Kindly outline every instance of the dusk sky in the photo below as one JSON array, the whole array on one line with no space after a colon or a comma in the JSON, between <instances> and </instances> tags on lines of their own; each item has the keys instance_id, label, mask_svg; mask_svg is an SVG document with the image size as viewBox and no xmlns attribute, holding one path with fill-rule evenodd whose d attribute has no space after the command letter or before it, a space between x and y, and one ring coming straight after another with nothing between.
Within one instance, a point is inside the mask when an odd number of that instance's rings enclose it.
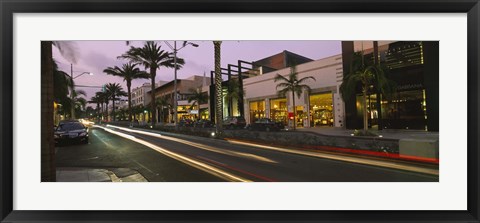
<instances>
[{"instance_id":1,"label":"dusk sky","mask_svg":"<svg viewBox=\"0 0 480 223\"><path fill-rule=\"evenodd\" d=\"M74 76L86 72L92 72L94 76L84 75L75 79L75 85L101 86L106 83L120 83L126 92L126 84L123 80L123 78L107 75L103 71L106 67L120 66L128 61L116 58L124 53L132 46L138 47L143 45L144 41L132 41L128 47L125 41L73 41L71 44L76 52L74 56L76 61L73 65ZM255 61L281 52L287 50L315 60L339 54L341 53L341 41L223 41L221 47L221 63L223 68L228 64L237 64L237 60L251 61ZM196 48L189 45L178 52L177 56L185 60L185 64L183 68L178 70L178 78L182 79L195 75L201 75L205 72L208 76L210 71L214 69L214 49L212 41L189 41L200 45ZM59 66L59 68L70 75L70 64L72 59L68 60L60 55L57 49L54 46L53 55ZM160 80L169 81L174 79L174 70L170 68L161 68L157 70L156 83ZM100 89L90 88L81 88L76 88L86 90L88 100ZM143 84L150 81L146 79L134 80L132 84L132 89ZM156 41L162 46L162 50L173 51L162 41ZM177 41L177 48L181 47L182 41ZM168 42L173 46L173 41ZM145 68L141 65L141 69Z\"/></svg>"}]
</instances>

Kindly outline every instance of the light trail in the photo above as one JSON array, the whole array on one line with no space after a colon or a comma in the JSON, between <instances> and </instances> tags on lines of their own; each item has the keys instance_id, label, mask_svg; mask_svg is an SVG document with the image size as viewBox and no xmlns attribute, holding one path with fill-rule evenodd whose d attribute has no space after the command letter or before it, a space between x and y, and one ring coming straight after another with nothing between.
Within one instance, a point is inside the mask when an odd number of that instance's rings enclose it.
<instances>
[{"instance_id":1,"label":"light trail","mask_svg":"<svg viewBox=\"0 0 480 223\"><path fill-rule=\"evenodd\" d=\"M437 170L426 168L412 166L395 163L386 162L375 160L364 159L355 157L349 157L337 155L314 152L305 151L288 149L258 144L240 141L232 139L225 139L229 142L234 144L250 146L265 149L289 153L316 157L329 159L342 161L354 163L370 165L389 168L409 171L427 174L434 175L439 175L439 171Z\"/></svg>"},{"instance_id":2,"label":"light trail","mask_svg":"<svg viewBox=\"0 0 480 223\"><path fill-rule=\"evenodd\" d=\"M188 157L175 153L153 144L130 135L113 130L106 128L102 126L94 125L94 126L102 129L108 132L116 135L130 140L138 143L148 147L167 156L177 160L191 166L211 174L219 177L228 181L239 182L253 182L245 178L234 175L212 166L198 161Z\"/></svg>"},{"instance_id":3,"label":"light trail","mask_svg":"<svg viewBox=\"0 0 480 223\"><path fill-rule=\"evenodd\" d=\"M252 154L221 149L214 147L181 139L176 138L162 135L161 134L144 131L136 130L122 127L110 125L106 126L119 129L124 131L136 133L150 136L163 139L177 142L195 147L209 151L232 156L252 159L265 162L272 163L277 163L276 161L260 156Z\"/></svg>"}]
</instances>

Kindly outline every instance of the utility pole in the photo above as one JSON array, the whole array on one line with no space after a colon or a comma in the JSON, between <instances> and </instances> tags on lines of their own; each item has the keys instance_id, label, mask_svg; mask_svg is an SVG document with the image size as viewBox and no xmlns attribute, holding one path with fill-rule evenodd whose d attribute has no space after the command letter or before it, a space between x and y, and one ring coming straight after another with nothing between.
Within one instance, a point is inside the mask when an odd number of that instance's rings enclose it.
<instances>
[{"instance_id":1,"label":"utility pole","mask_svg":"<svg viewBox=\"0 0 480 223\"><path fill-rule=\"evenodd\" d=\"M175 65L174 72L174 114L175 130L178 130L178 107L177 109L178 104L177 87L177 50L176 41L174 41L174 67Z\"/></svg>"},{"instance_id":2,"label":"utility pole","mask_svg":"<svg viewBox=\"0 0 480 223\"><path fill-rule=\"evenodd\" d=\"M73 65L71 62L71 75L72 87L70 92L71 108L71 118L72 120L75 119L75 108L74 110L75 105L73 97L74 90L73 81L74 77L73 76Z\"/></svg>"}]
</instances>

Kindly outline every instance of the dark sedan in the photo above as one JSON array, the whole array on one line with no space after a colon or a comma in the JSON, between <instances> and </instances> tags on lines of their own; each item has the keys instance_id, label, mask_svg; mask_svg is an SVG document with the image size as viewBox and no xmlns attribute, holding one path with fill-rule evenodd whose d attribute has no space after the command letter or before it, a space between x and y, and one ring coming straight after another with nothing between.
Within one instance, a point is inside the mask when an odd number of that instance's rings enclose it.
<instances>
[{"instance_id":1,"label":"dark sedan","mask_svg":"<svg viewBox=\"0 0 480 223\"><path fill-rule=\"evenodd\" d=\"M283 123L272 121L271 119L267 118L261 118L256 121L249 126L249 129L252 130L271 131L278 131L284 128L284 127Z\"/></svg>"},{"instance_id":2,"label":"dark sedan","mask_svg":"<svg viewBox=\"0 0 480 223\"><path fill-rule=\"evenodd\" d=\"M87 144L89 139L88 132L88 128L86 127L81 123L77 121L64 121L59 123L58 127L55 128L54 136L55 142L56 144L71 143L82 143Z\"/></svg>"}]
</instances>

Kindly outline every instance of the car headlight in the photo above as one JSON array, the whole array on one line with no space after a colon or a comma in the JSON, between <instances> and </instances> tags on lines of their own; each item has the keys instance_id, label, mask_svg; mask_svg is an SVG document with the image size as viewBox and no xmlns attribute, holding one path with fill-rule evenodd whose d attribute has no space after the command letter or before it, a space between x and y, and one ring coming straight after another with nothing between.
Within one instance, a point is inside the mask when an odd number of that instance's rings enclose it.
<instances>
[{"instance_id":1,"label":"car headlight","mask_svg":"<svg viewBox=\"0 0 480 223\"><path fill-rule=\"evenodd\" d=\"M60 138L59 135L55 134L54 135L54 139L56 139Z\"/></svg>"},{"instance_id":2,"label":"car headlight","mask_svg":"<svg viewBox=\"0 0 480 223\"><path fill-rule=\"evenodd\" d=\"M82 137L87 135L87 133L85 132L83 132L78 135Z\"/></svg>"}]
</instances>

